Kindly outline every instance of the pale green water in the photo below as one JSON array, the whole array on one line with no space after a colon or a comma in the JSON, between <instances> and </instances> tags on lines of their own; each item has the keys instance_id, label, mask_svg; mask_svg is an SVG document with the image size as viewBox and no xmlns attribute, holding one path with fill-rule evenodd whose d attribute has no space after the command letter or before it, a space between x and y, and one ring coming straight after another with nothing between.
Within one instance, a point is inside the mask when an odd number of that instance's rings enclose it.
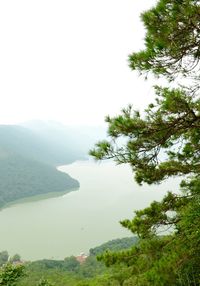
<instances>
[{"instance_id":1,"label":"pale green water","mask_svg":"<svg viewBox=\"0 0 200 286\"><path fill-rule=\"evenodd\" d=\"M149 186L139 187L134 183L132 174L128 166L116 166L111 162L97 164L93 162L83 161L85 162L77 162L70 165L59 167L59 169L69 174L80 181L80 189L76 191L58 197L48 198L41 200L36 200L16 204L0 211L0 250L6 250L11 254L18 253L26 260L33 260L45 258L51 258L60 259L72 255L76 255L83 251L86 252L91 248L109 240L130 235L128 231L122 228L119 221L125 218L131 218L134 209L139 209L145 207L153 200L161 198L167 190L173 189L173 187L177 185L177 181L169 181L162 185L150 187Z\"/></svg>"}]
</instances>

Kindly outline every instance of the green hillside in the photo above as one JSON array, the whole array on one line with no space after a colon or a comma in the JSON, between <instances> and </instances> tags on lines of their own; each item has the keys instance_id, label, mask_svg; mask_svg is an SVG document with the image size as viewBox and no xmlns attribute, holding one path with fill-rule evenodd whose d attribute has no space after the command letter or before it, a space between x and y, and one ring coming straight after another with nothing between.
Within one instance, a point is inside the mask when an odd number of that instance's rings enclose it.
<instances>
[{"instance_id":1,"label":"green hillside","mask_svg":"<svg viewBox=\"0 0 200 286\"><path fill-rule=\"evenodd\" d=\"M133 237L129 237L118 239L111 240L99 246L90 249L90 255L97 255L101 254L106 251L118 251L130 248L138 242L138 237L134 236Z\"/></svg>"},{"instance_id":2,"label":"green hillside","mask_svg":"<svg viewBox=\"0 0 200 286\"><path fill-rule=\"evenodd\" d=\"M0 128L0 208L9 202L19 199L32 196L52 192L66 192L79 187L79 182L68 175L58 171L55 166L60 163L66 164L74 160L73 153L69 158L66 154L70 152L66 149L62 153L62 149L44 140L32 131L20 126L11 126L1 125ZM61 159L63 153L62 161Z\"/></svg>"},{"instance_id":3,"label":"green hillside","mask_svg":"<svg viewBox=\"0 0 200 286\"><path fill-rule=\"evenodd\" d=\"M75 286L79 285L86 286L114 285L119 286L120 279L122 274L120 268L116 268L115 266L108 268L103 263L98 261L94 255L90 253L90 254L83 263L79 263L74 256L68 257L62 260L53 260L45 259L32 262L25 262L23 267L25 267L25 273L27 274L18 281L17 285L22 286L43 286L41 285L48 286L52 285L61 286ZM127 237L129 238L117 239L113 240L103 244L93 249L98 251L99 253L105 250L105 246L112 250L116 249L117 244L117 249L122 251L128 247L132 246L138 241L137 237ZM7 262L9 255L5 250L0 253L0 274L2 264ZM12 258L11 256L11 261L20 261L20 256L16 254Z\"/></svg>"},{"instance_id":4,"label":"green hillside","mask_svg":"<svg viewBox=\"0 0 200 286\"><path fill-rule=\"evenodd\" d=\"M0 207L7 203L21 198L52 192L58 192L69 191L74 188L79 188L79 183L68 175L58 171L53 167L27 158L23 158L22 156L13 155L9 157L1 158L0 163Z\"/></svg>"}]
</instances>

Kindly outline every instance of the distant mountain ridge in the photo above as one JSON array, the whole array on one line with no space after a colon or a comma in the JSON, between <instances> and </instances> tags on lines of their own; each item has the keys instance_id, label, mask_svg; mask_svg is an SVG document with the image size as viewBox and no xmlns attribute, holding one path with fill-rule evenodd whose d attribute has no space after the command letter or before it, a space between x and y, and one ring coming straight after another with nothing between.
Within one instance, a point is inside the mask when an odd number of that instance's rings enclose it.
<instances>
[{"instance_id":1,"label":"distant mountain ridge","mask_svg":"<svg viewBox=\"0 0 200 286\"><path fill-rule=\"evenodd\" d=\"M0 156L6 153L10 154L12 153L16 154L32 159L49 164L56 166L57 165L70 163L78 159L82 159L84 157L83 153L77 155L70 150L67 146L62 146L62 143L56 144L50 140L38 134L30 129L19 126L0 126Z\"/></svg>"},{"instance_id":2,"label":"distant mountain ridge","mask_svg":"<svg viewBox=\"0 0 200 286\"><path fill-rule=\"evenodd\" d=\"M87 135L84 139L82 134L74 134L74 131L59 124L48 123L48 124L41 122L36 126L33 121L31 127L27 122L27 126L7 125L0 125L0 207L4 206L7 203L22 198L50 192L67 192L79 187L79 182L68 175L61 172L56 169L56 166L70 163L76 160L86 159L87 155L87 151L91 147ZM91 139L91 144L95 143L95 138Z\"/></svg>"},{"instance_id":3,"label":"distant mountain ridge","mask_svg":"<svg viewBox=\"0 0 200 286\"><path fill-rule=\"evenodd\" d=\"M21 126L32 132L46 144L44 145L50 149L54 154L51 159L54 164L60 165L72 162L76 160L87 159L88 157L88 152L98 140L105 138L106 134L106 129L103 127L97 126L66 126L60 123L52 121L47 121L33 120L21 124Z\"/></svg>"}]
</instances>

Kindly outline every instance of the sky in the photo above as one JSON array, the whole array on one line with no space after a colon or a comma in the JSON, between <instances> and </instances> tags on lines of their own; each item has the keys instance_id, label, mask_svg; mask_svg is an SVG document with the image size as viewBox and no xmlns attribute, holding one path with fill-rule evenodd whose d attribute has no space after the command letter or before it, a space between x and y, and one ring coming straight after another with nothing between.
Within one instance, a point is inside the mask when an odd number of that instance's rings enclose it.
<instances>
[{"instance_id":1,"label":"sky","mask_svg":"<svg viewBox=\"0 0 200 286\"><path fill-rule=\"evenodd\" d=\"M144 29L139 17L140 13L155 4L155 0L72 0L7 0L0 3L0 124L15 124L29 120L37 119L46 120L54 120L67 125L102 125L107 114L114 116L130 103L137 109L142 109L153 99L152 82L146 82L128 67L128 55L143 48Z\"/></svg>"}]
</instances>

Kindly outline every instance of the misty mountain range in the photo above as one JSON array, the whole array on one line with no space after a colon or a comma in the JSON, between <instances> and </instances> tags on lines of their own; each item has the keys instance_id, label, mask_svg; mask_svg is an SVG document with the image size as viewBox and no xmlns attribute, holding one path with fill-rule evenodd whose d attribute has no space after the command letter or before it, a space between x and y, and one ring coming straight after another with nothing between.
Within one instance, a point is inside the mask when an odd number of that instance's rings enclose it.
<instances>
[{"instance_id":1,"label":"misty mountain range","mask_svg":"<svg viewBox=\"0 0 200 286\"><path fill-rule=\"evenodd\" d=\"M79 182L68 175L58 171L55 166L67 164L77 160L88 159L88 151L98 139L105 137L105 130L100 127L67 127L56 122L32 121L18 125L0 125L0 207L11 201L30 196L52 192L66 192L79 187Z\"/></svg>"}]
</instances>

